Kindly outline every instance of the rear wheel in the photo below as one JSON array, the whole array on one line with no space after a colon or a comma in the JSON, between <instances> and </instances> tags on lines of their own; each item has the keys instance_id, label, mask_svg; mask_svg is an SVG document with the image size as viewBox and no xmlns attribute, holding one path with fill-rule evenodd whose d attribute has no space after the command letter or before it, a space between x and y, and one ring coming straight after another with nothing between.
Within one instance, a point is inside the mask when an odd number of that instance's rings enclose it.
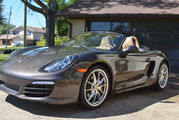
<instances>
[{"instance_id":1,"label":"rear wheel","mask_svg":"<svg viewBox=\"0 0 179 120\"><path fill-rule=\"evenodd\" d=\"M92 68L91 68L86 75L83 80L81 85L80 96L80 100L83 106L89 108L89 109L93 109L99 107L106 99L108 95L109 91L109 87L110 85L108 71L107 73L106 69L100 66L96 66Z\"/></svg>"},{"instance_id":2,"label":"rear wheel","mask_svg":"<svg viewBox=\"0 0 179 120\"><path fill-rule=\"evenodd\" d=\"M166 63L164 62L163 62L160 67L158 73L158 79L156 83L155 87L160 90L165 88L168 82L169 74L169 69Z\"/></svg>"}]
</instances>

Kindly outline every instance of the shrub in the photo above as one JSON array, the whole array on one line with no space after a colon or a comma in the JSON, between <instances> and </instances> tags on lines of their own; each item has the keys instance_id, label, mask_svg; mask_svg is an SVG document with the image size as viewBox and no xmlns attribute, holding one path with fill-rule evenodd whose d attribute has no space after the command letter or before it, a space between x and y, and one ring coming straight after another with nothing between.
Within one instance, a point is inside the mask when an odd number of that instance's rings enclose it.
<instances>
[{"instance_id":1,"label":"shrub","mask_svg":"<svg viewBox=\"0 0 179 120\"><path fill-rule=\"evenodd\" d=\"M45 46L45 41L46 41L44 37L41 37L39 41L38 40L36 46Z\"/></svg>"},{"instance_id":2,"label":"shrub","mask_svg":"<svg viewBox=\"0 0 179 120\"><path fill-rule=\"evenodd\" d=\"M68 37L64 36L66 37L55 37L55 46L58 46L62 43L68 41ZM37 46L45 46L45 41L46 41L44 37L40 38L41 39L37 42Z\"/></svg>"}]
</instances>

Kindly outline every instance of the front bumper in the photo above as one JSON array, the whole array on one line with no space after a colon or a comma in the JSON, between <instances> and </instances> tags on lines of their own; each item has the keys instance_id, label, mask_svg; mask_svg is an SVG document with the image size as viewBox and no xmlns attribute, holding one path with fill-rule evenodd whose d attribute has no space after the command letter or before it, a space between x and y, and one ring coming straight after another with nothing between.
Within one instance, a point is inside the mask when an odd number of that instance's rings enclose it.
<instances>
[{"instance_id":1,"label":"front bumper","mask_svg":"<svg viewBox=\"0 0 179 120\"><path fill-rule=\"evenodd\" d=\"M21 99L27 100L34 101L44 102L54 104L67 104L68 103L66 99L61 98L57 98L43 97L28 97L24 95L20 95L18 92L18 91L13 90L7 87L2 84L0 84L0 90L4 91L4 92L17 97Z\"/></svg>"},{"instance_id":2,"label":"front bumper","mask_svg":"<svg viewBox=\"0 0 179 120\"><path fill-rule=\"evenodd\" d=\"M70 77L70 74L69 76L64 73L60 75L60 74L53 76L55 75L50 75L45 77L48 78L48 80L47 79L43 79L43 77L31 77L31 79L27 78L27 77L8 75L4 73L0 72L0 90L1 90L9 94L25 100L35 101L40 102L44 102L52 104L65 104L77 102L80 88L80 80L79 76L76 76L76 74L72 74L74 75ZM29 96L24 93L24 88L33 82L35 81L53 81L55 83L52 90L49 95L43 97L35 96Z\"/></svg>"}]
</instances>

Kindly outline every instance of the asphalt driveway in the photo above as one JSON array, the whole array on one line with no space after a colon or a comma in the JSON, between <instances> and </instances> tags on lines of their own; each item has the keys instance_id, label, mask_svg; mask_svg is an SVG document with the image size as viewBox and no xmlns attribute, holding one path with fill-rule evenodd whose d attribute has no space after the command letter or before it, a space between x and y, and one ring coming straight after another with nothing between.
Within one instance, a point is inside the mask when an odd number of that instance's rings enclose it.
<instances>
[{"instance_id":1,"label":"asphalt driveway","mask_svg":"<svg viewBox=\"0 0 179 120\"><path fill-rule=\"evenodd\" d=\"M38 103L30 102L16 98L0 91L0 120L48 120L71 119L103 119L110 120L114 119L121 120L179 120L179 74L171 74L170 80L169 84L165 90L161 91L156 91L151 88L144 88L129 92L120 94L113 96L100 108L96 110L85 110L76 105L63 105L65 106L57 105L53 105Z\"/></svg>"}]
</instances>

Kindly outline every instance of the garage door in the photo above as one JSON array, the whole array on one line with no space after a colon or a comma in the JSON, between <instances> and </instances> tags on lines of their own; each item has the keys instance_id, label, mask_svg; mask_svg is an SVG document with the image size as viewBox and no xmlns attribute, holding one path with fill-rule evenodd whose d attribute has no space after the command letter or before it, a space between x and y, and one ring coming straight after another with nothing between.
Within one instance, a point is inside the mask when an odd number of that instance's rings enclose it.
<instances>
[{"instance_id":1,"label":"garage door","mask_svg":"<svg viewBox=\"0 0 179 120\"><path fill-rule=\"evenodd\" d=\"M126 36L135 35L139 39L140 43L153 49L157 49L161 50L165 53L166 53L170 60L174 62L171 63L176 66L177 64L179 68L179 23L160 22L155 22L157 23L151 22L90 22L89 30L92 31L109 31L121 33L128 35Z\"/></svg>"}]
</instances>

